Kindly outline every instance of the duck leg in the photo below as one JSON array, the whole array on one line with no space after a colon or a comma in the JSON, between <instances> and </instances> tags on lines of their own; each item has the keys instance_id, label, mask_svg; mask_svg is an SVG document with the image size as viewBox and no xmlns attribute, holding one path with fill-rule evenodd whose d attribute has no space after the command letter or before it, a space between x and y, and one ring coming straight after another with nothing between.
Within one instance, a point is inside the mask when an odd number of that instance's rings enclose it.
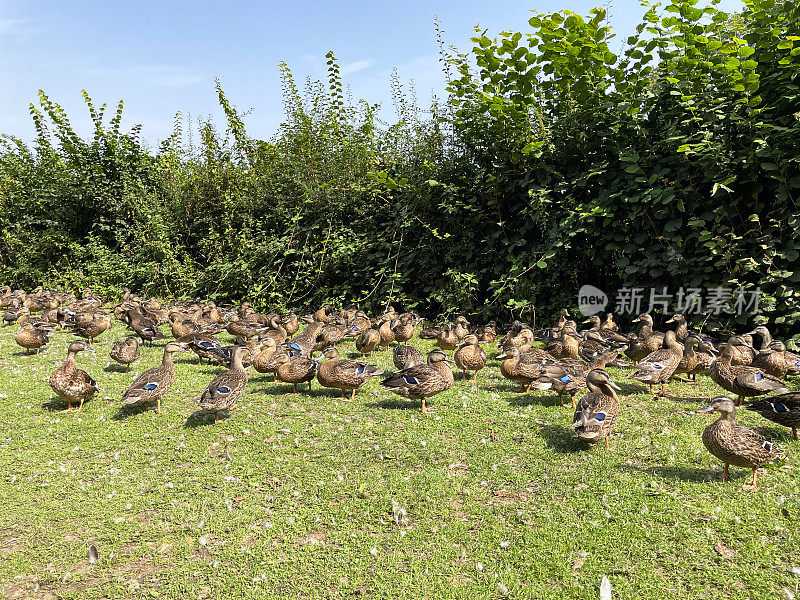
<instances>
[{"instance_id":1,"label":"duck leg","mask_svg":"<svg viewBox=\"0 0 800 600\"><path fill-rule=\"evenodd\" d=\"M426 407L425 401L424 397L421 402L421 411L423 414L427 414L432 412L435 410L434 407Z\"/></svg>"},{"instance_id":2,"label":"duck leg","mask_svg":"<svg viewBox=\"0 0 800 600\"><path fill-rule=\"evenodd\" d=\"M799 436L797 427L792 427L792 431L794 439L800 439L800 436Z\"/></svg>"},{"instance_id":3,"label":"duck leg","mask_svg":"<svg viewBox=\"0 0 800 600\"><path fill-rule=\"evenodd\" d=\"M736 406L741 406L744 400L744 397L740 395L737 398L736 402Z\"/></svg>"},{"instance_id":4,"label":"duck leg","mask_svg":"<svg viewBox=\"0 0 800 600\"><path fill-rule=\"evenodd\" d=\"M79 406L77 410L80 412L84 403L85 398L81 398Z\"/></svg>"},{"instance_id":5,"label":"duck leg","mask_svg":"<svg viewBox=\"0 0 800 600\"><path fill-rule=\"evenodd\" d=\"M573 410L576 410L576 404L574 394L571 395L572 406Z\"/></svg>"},{"instance_id":6,"label":"duck leg","mask_svg":"<svg viewBox=\"0 0 800 600\"><path fill-rule=\"evenodd\" d=\"M749 485L745 485L742 489L744 490L757 492L758 490L756 480L757 482L757 467L752 469L752 479Z\"/></svg>"},{"instance_id":7,"label":"duck leg","mask_svg":"<svg viewBox=\"0 0 800 600\"><path fill-rule=\"evenodd\" d=\"M353 387L350 400L351 402L354 401L355 397L355 393L356 389L354 388Z\"/></svg>"},{"instance_id":8,"label":"duck leg","mask_svg":"<svg viewBox=\"0 0 800 600\"><path fill-rule=\"evenodd\" d=\"M157 409L156 411L158 415L159 413L160 415L161 411L160 405L161 399L160 397L157 397Z\"/></svg>"},{"instance_id":9,"label":"duck leg","mask_svg":"<svg viewBox=\"0 0 800 600\"><path fill-rule=\"evenodd\" d=\"M729 470L729 464L726 463L724 466L723 477L723 482L728 482L730 481Z\"/></svg>"}]
</instances>

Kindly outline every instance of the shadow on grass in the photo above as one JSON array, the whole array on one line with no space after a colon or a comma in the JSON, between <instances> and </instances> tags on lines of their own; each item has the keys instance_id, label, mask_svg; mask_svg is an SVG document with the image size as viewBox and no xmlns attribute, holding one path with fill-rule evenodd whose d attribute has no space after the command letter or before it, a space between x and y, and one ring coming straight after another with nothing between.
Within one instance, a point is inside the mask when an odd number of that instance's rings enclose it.
<instances>
[{"instance_id":1,"label":"shadow on grass","mask_svg":"<svg viewBox=\"0 0 800 600\"><path fill-rule=\"evenodd\" d=\"M672 466L664 466L642 467L625 464L620 464L620 470L646 474L650 476L666 479L678 480L690 482L707 482L710 474L720 479L722 474L718 475L716 471L702 468L695 468ZM735 469L731 469L730 474L732 479L736 479L743 476Z\"/></svg>"},{"instance_id":2,"label":"shadow on grass","mask_svg":"<svg viewBox=\"0 0 800 600\"><path fill-rule=\"evenodd\" d=\"M404 410L413 409L419 411L421 407L421 402L418 400L410 400L406 401L402 400L381 400L367 404L368 407L373 408L400 410ZM434 405L426 401L426 407L430 408Z\"/></svg>"},{"instance_id":3,"label":"shadow on grass","mask_svg":"<svg viewBox=\"0 0 800 600\"><path fill-rule=\"evenodd\" d=\"M322 398L326 397L339 396L340 392L336 391L334 395L327 393L333 390L326 388L318 387L308 390L308 383L298 384L296 395L294 392L294 387L290 384L284 382L278 381L278 383L273 385L271 381L269 382L263 382L269 386L254 389L252 393L264 394L275 396L295 396L318 397Z\"/></svg>"},{"instance_id":4,"label":"shadow on grass","mask_svg":"<svg viewBox=\"0 0 800 600\"><path fill-rule=\"evenodd\" d=\"M538 427L538 433L545 441L548 447L557 452L564 454L570 454L590 450L592 446L574 438L572 434L572 429L567 427L562 427L551 425L543 425Z\"/></svg>"},{"instance_id":5,"label":"shadow on grass","mask_svg":"<svg viewBox=\"0 0 800 600\"><path fill-rule=\"evenodd\" d=\"M43 403L40 407L44 410L52 412L66 412L68 407L68 403L59 397L52 397L49 401ZM73 403L73 411L77 410L79 403ZM84 406L87 406L90 400L84 401Z\"/></svg>"},{"instance_id":6,"label":"shadow on grass","mask_svg":"<svg viewBox=\"0 0 800 600\"><path fill-rule=\"evenodd\" d=\"M133 416L135 416L151 410L155 411L156 407L155 401L151 402L140 402L133 404L123 404L111 418L116 421L121 421Z\"/></svg>"},{"instance_id":7,"label":"shadow on grass","mask_svg":"<svg viewBox=\"0 0 800 600\"><path fill-rule=\"evenodd\" d=\"M184 425L184 428L191 429L195 429L199 427L213 425L217 422L213 412L202 410L197 410L188 416ZM219 411L220 420L224 420L230 417L230 410Z\"/></svg>"},{"instance_id":8,"label":"shadow on grass","mask_svg":"<svg viewBox=\"0 0 800 600\"><path fill-rule=\"evenodd\" d=\"M127 366L127 368L117 363L110 363L102 370L105 372L126 373L130 371L130 365Z\"/></svg>"},{"instance_id":9,"label":"shadow on grass","mask_svg":"<svg viewBox=\"0 0 800 600\"><path fill-rule=\"evenodd\" d=\"M530 406L535 404L539 405L556 406L563 406L557 394L548 394L542 395L534 394L535 390L524 394L518 394L508 400L509 406L520 407ZM569 409L572 410L571 403L567 394L562 399L569 405Z\"/></svg>"}]
</instances>

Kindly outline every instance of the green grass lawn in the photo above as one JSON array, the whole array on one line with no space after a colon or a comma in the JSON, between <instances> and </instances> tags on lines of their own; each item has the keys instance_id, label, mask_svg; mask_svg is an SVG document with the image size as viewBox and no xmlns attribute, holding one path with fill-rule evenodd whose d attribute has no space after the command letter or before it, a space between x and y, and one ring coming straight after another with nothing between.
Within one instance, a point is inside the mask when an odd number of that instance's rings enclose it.
<instances>
[{"instance_id":1,"label":"green grass lawn","mask_svg":"<svg viewBox=\"0 0 800 600\"><path fill-rule=\"evenodd\" d=\"M571 438L572 411L548 393L515 394L493 359L481 374L477 392L457 375L454 388L434 398L435 414L421 416L418 405L381 390L376 379L357 392L354 403L340 401L338 391L318 387L291 396L291 387L253 372L247 390L230 419L216 423L194 415L198 395L221 367L197 365L195 355L176 355L178 379L161 404L164 411L120 412L119 396L136 374L160 361L163 344L145 349L128 374L107 357L113 342L127 334L118 323L98 340L96 356L81 352L77 361L103 388L80 412L65 413L46 380L65 355L69 332L57 332L41 355L26 357L13 340L17 327L0 328L0 412L4 429L0 435L0 586L6 598L354 598L598 598L601 578L608 575L617 598L775 598L798 586L800 561L800 498L795 466L800 447L785 430L743 409L736 414L739 422L763 427L790 454L787 463L759 475L760 493L741 492L751 473L733 468L733 482L721 484L721 464L704 449L699 435L712 418L689 413L720 390L705 376L696 384L670 384L674 399L654 400L645 387L609 369L624 391L611 452L587 447ZM99 551L99 563L89 566L86 552L93 543ZM373 362L390 369L391 353L375 354ZM432 343L413 341L426 350Z\"/></svg>"}]
</instances>

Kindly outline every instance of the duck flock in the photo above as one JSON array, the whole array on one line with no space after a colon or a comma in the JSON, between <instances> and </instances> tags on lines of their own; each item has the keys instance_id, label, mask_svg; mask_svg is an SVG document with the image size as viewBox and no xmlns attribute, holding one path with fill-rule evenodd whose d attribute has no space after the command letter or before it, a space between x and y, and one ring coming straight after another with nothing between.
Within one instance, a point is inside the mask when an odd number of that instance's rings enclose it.
<instances>
[{"instance_id":1,"label":"duck flock","mask_svg":"<svg viewBox=\"0 0 800 600\"><path fill-rule=\"evenodd\" d=\"M665 332L656 331L650 314L639 315L637 331L623 333L610 315L585 319L581 332L565 308L552 326L537 331L519 320L500 328L494 322L474 327L463 315L440 327L429 326L415 313L400 314L392 308L373 318L354 305L336 313L329 304L308 315L257 313L250 303L222 307L209 300L163 304L152 298L144 300L124 287L121 301L112 307L88 288L80 299L72 294L39 288L29 293L6 286L0 294L3 323L20 326L14 340L29 354L45 346L54 328L68 329L77 337L67 345L66 359L49 377L50 388L67 404L67 411L80 408L98 391L98 383L76 364L78 354L85 351L94 352L93 342L119 320L130 329L131 336L114 344L109 357L128 368L140 358L140 345L165 340L162 362L136 376L120 399L124 405L153 404L160 414L162 397L175 380L174 354L194 352L200 365L204 360L226 366L198 395L199 407L217 420L232 413L248 382L248 369L273 374L276 380L296 386L316 380L321 386L340 390L342 400L355 400L355 392L374 377L382 376L381 388L418 403L423 414L435 410L426 401L454 385L452 363L475 388L488 359L486 348L497 345L501 376L520 384L519 393L546 389L571 398L574 436L590 444L608 441L621 408L619 388L606 369L608 365L629 371L627 377L657 387L658 395L667 397L670 380L695 381L698 374L706 372L712 381L736 398L719 394L697 412L718 412L722 415L703 431L702 441L710 453L724 462L723 481L729 481L729 465L752 469L752 480L746 489L757 490L757 469L771 460L786 457L783 450L755 430L735 424L735 409L751 398L758 398L743 407L790 429L795 440L800 426L800 392L788 392L786 377L800 375L800 357L772 338L765 325L723 341L688 327L686 316L676 314L665 323L673 327ZM374 353L391 349L395 372L387 373L366 360ZM345 339L353 340L361 361L342 358L336 347ZM409 342L416 336L436 340L437 347L426 356ZM235 338L226 346L219 338L224 331ZM163 326L170 328L169 341Z\"/></svg>"}]
</instances>

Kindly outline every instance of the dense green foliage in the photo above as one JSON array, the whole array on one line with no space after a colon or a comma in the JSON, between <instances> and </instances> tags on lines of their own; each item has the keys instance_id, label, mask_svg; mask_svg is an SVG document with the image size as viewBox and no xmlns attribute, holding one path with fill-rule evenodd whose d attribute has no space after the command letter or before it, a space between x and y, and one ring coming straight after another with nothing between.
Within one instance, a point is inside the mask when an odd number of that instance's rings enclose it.
<instances>
[{"instance_id":1,"label":"dense green foliage","mask_svg":"<svg viewBox=\"0 0 800 600\"><path fill-rule=\"evenodd\" d=\"M779 326L800 316L796 196L800 187L799 159L800 9L797 1L754 0L741 15L729 15L691 0L673 0L664 7L648 5L642 22L619 56L610 51L612 34L601 8L584 18L566 11L532 16L528 32L503 32L494 40L479 31L468 54L442 51L450 95L423 112L395 80L396 123L382 125L372 104L348 101L333 53L328 55L329 80L298 87L288 66L282 65L286 119L270 141L251 139L240 115L217 85L228 128L220 134L209 121L200 125L198 145L187 147L179 114L174 135L153 152L143 147L138 130L120 131L121 103L108 124L86 95L95 130L92 140L79 139L61 108L43 93L32 113L39 135L32 147L7 137L0 159L0 281L30 287L41 282L75 288L89 284L103 292L124 284L153 294L248 298L258 305L303 307L326 300L381 305L391 298L426 312L457 311L496 317L537 302L539 310L574 302L578 285L588 282L612 291L625 284L647 287L762 287L768 319Z\"/></svg>"}]
</instances>

